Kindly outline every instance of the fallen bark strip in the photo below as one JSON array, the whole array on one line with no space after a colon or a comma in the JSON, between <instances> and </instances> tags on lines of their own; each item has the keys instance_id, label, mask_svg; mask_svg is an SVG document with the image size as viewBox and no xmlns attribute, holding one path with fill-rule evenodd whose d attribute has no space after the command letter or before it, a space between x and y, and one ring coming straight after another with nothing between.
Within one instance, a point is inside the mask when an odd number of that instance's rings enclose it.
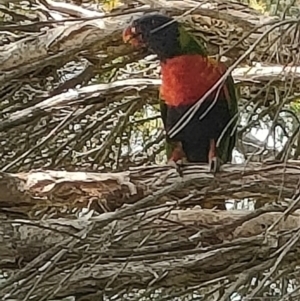
<instances>
[{"instance_id":1,"label":"fallen bark strip","mask_svg":"<svg viewBox=\"0 0 300 301\"><path fill-rule=\"evenodd\" d=\"M297 191L300 177L300 161L290 161L286 163L270 162L265 164L255 163L244 165L223 165L223 171L215 175L209 173L207 165L188 165L183 168L183 178L180 177L174 168L164 165L132 168L127 171L112 173L96 173L53 171L33 171L29 173L20 173L16 174L0 173L0 207L2 212L24 216L36 217L40 214L47 212L48 208L60 210L88 207L99 212L113 211L125 204L133 204L145 197L154 198L156 192L163 191L158 198L163 205L167 201L178 201L186 199L179 204L183 208L193 205L201 205L202 201L230 199L258 198L262 201L270 201L283 198L292 198ZM173 189L164 192L171 185L175 185Z\"/></svg>"},{"instance_id":2,"label":"fallen bark strip","mask_svg":"<svg viewBox=\"0 0 300 301\"><path fill-rule=\"evenodd\" d=\"M46 99L35 105L13 113L4 119L0 121L0 131L5 131L16 126L28 123L36 118L40 118L52 112L56 107L73 105L77 106L81 104L87 105L95 103L101 103L106 104L113 101L119 101L126 97L136 97L137 95L143 99L150 98L156 99L159 87L161 83L161 79L139 78L122 80L107 84L103 84L91 85L87 87L78 88L74 88L62 93ZM294 85L289 95L300 93L300 67L286 67L278 66L244 67L235 69L232 74L235 81L239 86L241 98L250 100L253 95L249 94L249 85L251 90L257 90L269 84L268 97L275 99L274 93L270 87L276 88L276 93L285 92L287 88L287 82L291 81ZM243 85L248 88L243 89ZM259 85L256 88L255 84Z\"/></svg>"},{"instance_id":3,"label":"fallen bark strip","mask_svg":"<svg viewBox=\"0 0 300 301\"><path fill-rule=\"evenodd\" d=\"M20 299L29 292L33 284L35 288L33 300L37 300L50 291L55 291L54 297L62 297L89 290L92 286L92 291L106 290L114 294L125 288L146 288L151 282L151 288L164 286L177 288L198 285L216 277L226 277L266 262L271 265L274 259L270 259L270 253L276 251L293 236L300 226L299 211L284 218L278 209L270 207L253 218L253 214L246 211L217 211L196 209L190 210L170 210L166 208L150 210L137 214L133 212L125 218L104 224L103 221L108 220L112 214L117 218L126 208L114 213L104 213L97 217L74 220L63 219L34 221L22 220L1 220L0 231L3 235L0 250L0 268L17 269L19 264L22 269L6 282L0 284L0 297ZM285 258L286 262L296 262L300 260L294 253L296 245ZM212 230L219 227L217 232L209 237L198 235L198 233ZM261 234L279 220L267 236ZM63 285L67 279L69 285ZM27 277L27 282L22 281Z\"/></svg>"}]
</instances>

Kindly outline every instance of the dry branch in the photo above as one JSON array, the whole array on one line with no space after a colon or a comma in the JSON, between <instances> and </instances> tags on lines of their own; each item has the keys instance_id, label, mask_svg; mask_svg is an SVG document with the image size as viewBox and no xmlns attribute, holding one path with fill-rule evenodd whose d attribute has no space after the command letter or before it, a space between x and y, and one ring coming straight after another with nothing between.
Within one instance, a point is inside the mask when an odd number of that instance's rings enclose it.
<instances>
[{"instance_id":1,"label":"dry branch","mask_svg":"<svg viewBox=\"0 0 300 301\"><path fill-rule=\"evenodd\" d=\"M31 300L37 300L50 292L52 297L61 297L100 290L112 294L120 293L125 287L127 292L136 288L145 288L151 284L151 289L162 287L171 287L182 288L200 284L215 278L226 277L263 264L262 268L270 267L275 259L270 257L270 253L274 252L293 237L299 227L299 213L296 212L286 218L277 209L261 210L255 214L242 211L215 212L210 210L172 210L170 205L165 204L165 208L156 209L138 213L136 204L112 213L104 213L97 217L74 220L65 219L33 221L21 220L1 220L0 232L6 234L1 241L0 254L0 268L16 269L20 264L21 270L0 286L0 297L21 298L30 293L34 282L34 293ZM294 263L300 261L294 253L300 245L298 243L292 246L283 263L289 263L292 257ZM26 277L30 277L22 286L17 283ZM261 235L267 228L271 228L267 236Z\"/></svg>"},{"instance_id":2,"label":"dry branch","mask_svg":"<svg viewBox=\"0 0 300 301\"><path fill-rule=\"evenodd\" d=\"M86 106L95 103L101 103L106 104L110 102L122 100L125 97L136 97L137 95L143 99L147 99L152 98L156 100L159 86L161 82L159 79L135 78L106 84L91 85L86 87L70 89L69 91L53 96L25 109L11 114L6 118L0 121L0 131L5 131L13 127L28 123L33 120L47 115L57 108L74 105L82 105ZM293 81L293 89L292 93L298 95L300 92L300 67L268 66L259 66L257 67L243 67L235 69L232 74L236 83L239 84L241 99L251 99L253 93L269 83L269 87L276 89L276 93L284 93L287 88L287 82ZM269 99L275 98L274 92L270 92L268 96ZM248 85L251 89L247 89Z\"/></svg>"},{"instance_id":3,"label":"dry branch","mask_svg":"<svg viewBox=\"0 0 300 301\"><path fill-rule=\"evenodd\" d=\"M2 92L0 131L2 135L1 164L3 170L29 170L33 161L36 166L47 166L48 170L33 170L27 173L0 173L0 268L8 271L10 278L0 284L0 300L51 300L73 295L77 297L95 293L111 295L130 293L139 288L146 289L148 293L155 289L167 289L168 300L176 289L183 290L192 286L207 286L207 281L224 281L228 289L225 295L238 290L243 285L236 285L271 268L292 269L298 264L300 226L298 209L300 170L300 161L253 163L245 165L225 165L219 174L209 174L207 165L186 165L181 178L173 167L162 165L135 167L122 172L103 173L55 171L51 169L71 167L87 170L93 160L102 168L111 160L108 155L125 141L116 139L126 136L126 142L130 143L128 131L135 132L135 126L144 119L133 115L146 103L156 103L159 83L156 63L150 62L142 72L129 71L131 79L121 80L127 75L120 68L131 62L144 57L147 53L135 53L121 41L121 30L132 17L142 13L139 7L107 15L68 3L57 3L51 0L41 0L45 21L30 23L26 22L0 27L2 31L14 33L11 44L0 47L0 80ZM283 105L299 96L300 78L299 67L285 67L269 63L299 63L299 40L297 20L264 16L238 2L137 0L146 6L143 11L164 11L171 15L180 17L190 31L206 39L210 53L234 60L258 43L248 61L256 60L267 63L252 68L238 66L233 75L241 96L241 106L250 100L275 121ZM255 211L215 211L196 208L205 202L246 198L262 202L285 201L290 206L269 205ZM93 79L96 83L113 80L106 74L117 68L119 72L112 83L83 86ZM74 219L80 208L92 209L87 215ZM50 77L62 67L67 79ZM53 10L59 15L77 19L55 19ZM119 163L123 160L118 154L114 159ZM122 62L110 60L122 56ZM256 116L256 107L249 115ZM116 167L122 171L122 163ZM255 98L260 90L265 91ZM266 146L261 142L261 150Z\"/></svg>"},{"instance_id":4,"label":"dry branch","mask_svg":"<svg viewBox=\"0 0 300 301\"><path fill-rule=\"evenodd\" d=\"M102 13L90 20L85 21L69 22L65 21L64 25L59 25L35 37L25 38L13 43L0 47L0 61L1 71L0 82L4 83L15 78L19 78L35 70L41 70L47 66L61 66L76 54L84 50L103 51L107 54L109 48L109 57L115 57L128 54L129 48L123 45L121 38L121 31L132 17L132 13L125 15L124 11L122 16L101 19ZM249 46L254 44L271 25L262 25L262 20L268 20L274 22L279 22L277 18L272 18L260 15L246 6L232 2L225 3L216 1L209 3L194 2L184 3L177 1L172 1L172 5L163 1L159 1L158 10L162 9L173 15L180 15L187 11L193 9L190 14L181 18L195 33L205 37L210 46L218 49L211 49L210 53L222 53L226 51L228 56L234 59L248 50ZM294 62L298 53L287 44L295 35L296 26L292 26L282 35L280 30L274 27L274 31L259 43L252 57L259 61L263 58L273 58L275 48L280 55L280 62ZM283 25L289 26L289 23L294 24L298 20L283 21ZM85 17L90 18L96 15L87 13ZM246 38L247 31L254 31ZM142 13L134 13L135 17ZM240 39L244 39L241 43L237 43ZM293 45L298 42L293 40ZM257 25L262 26L256 29ZM49 22L44 25L49 26Z\"/></svg>"},{"instance_id":5,"label":"dry branch","mask_svg":"<svg viewBox=\"0 0 300 301\"><path fill-rule=\"evenodd\" d=\"M235 70L234 74L241 97L240 105L242 118L247 113L247 126L240 130L241 138L250 127L257 127L259 120L264 120L268 126L272 119L272 128L282 126L278 120L279 110L286 109L282 104L288 104L299 95L299 68L272 66L269 62L290 62L297 64L298 58L297 35L297 27L292 19L280 21L275 17L267 17L240 3L219 1L183 1L174 1L170 4L164 1L140 1L152 7L125 9L120 13L108 14L103 18L103 13L77 7L72 4L65 5L51 1L43 0L41 8L45 15L40 22L8 25L3 30L16 34L16 39L0 48L0 65L2 80L0 132L6 143L1 143L1 153L0 166L2 170L13 172L46 166L50 169L59 168L103 168L113 170L150 161L161 161L162 145L162 135L157 134L149 149L138 153L139 159L132 162L129 153L120 159L120 148L130 143L136 133L141 119L136 116L145 113L138 104L134 108L118 103L122 97L122 93L132 101L136 98L142 98L144 103L156 103L158 82L152 79L158 76L157 64L151 62L150 71L141 70L136 62L134 69L139 69L140 73L136 73L141 78L146 73L151 79L137 79L132 87L134 71L130 70L130 63L144 57L146 53L134 52L121 41L121 31L130 19L147 11L157 11L161 8L171 15L178 16L186 25L188 29L205 38L212 54L222 54L236 61L237 57L249 50L264 33L274 25L274 30L267 35L255 49L249 60L267 61L268 65L256 66L246 75L246 66ZM115 122L122 114L127 118L131 109L134 121L125 127L117 126ZM291 150L285 152L289 158L298 158L297 142L291 141ZM91 80L97 82L115 80L114 84L85 87ZM68 19L54 18L51 10L55 11L63 18L69 13ZM114 129L111 134L103 133L113 125ZM291 121L293 127L297 128L297 117ZM108 110L114 111L103 123ZM124 65L129 68L127 74L122 73ZM116 138L122 139L119 145L115 144ZM129 77L131 81L117 81ZM239 42L244 35L250 33L244 40ZM74 20L73 15L84 18ZM284 136L289 137L285 128ZM274 23L265 24L266 20ZM185 16L180 15L189 11Z\"/></svg>"},{"instance_id":6,"label":"dry branch","mask_svg":"<svg viewBox=\"0 0 300 301\"><path fill-rule=\"evenodd\" d=\"M107 211L113 211L125 204L132 204L145 197L151 198L156 197L162 205L165 201L175 202L179 201L178 205L183 208L192 205L200 205L203 201L212 200L254 198L267 201L283 198L291 199L297 191L299 182L300 170L300 161L290 161L286 164L274 162L262 164L254 163L246 165L224 165L222 172L214 176L208 172L206 165L185 166L182 179L174 168L167 166L154 166L133 168L126 172L101 174L97 173L45 171L33 171L29 173L10 174L2 173L0 184L2 193L0 197L0 206L2 211L12 214L16 213L23 214L34 211L38 214L43 213L50 207L54 209L67 209L89 207L100 212ZM186 201L180 201L182 197Z\"/></svg>"}]
</instances>

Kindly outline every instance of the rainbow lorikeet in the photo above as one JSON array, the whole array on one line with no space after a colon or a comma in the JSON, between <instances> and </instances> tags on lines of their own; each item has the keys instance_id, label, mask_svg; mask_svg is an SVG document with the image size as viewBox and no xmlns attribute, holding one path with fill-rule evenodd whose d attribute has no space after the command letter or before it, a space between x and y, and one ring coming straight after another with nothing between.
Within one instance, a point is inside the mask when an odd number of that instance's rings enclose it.
<instances>
[{"instance_id":1,"label":"rainbow lorikeet","mask_svg":"<svg viewBox=\"0 0 300 301\"><path fill-rule=\"evenodd\" d=\"M185 113L192 106L223 76L227 69L224 64L209 57L203 43L185 30L183 26L172 18L159 14L148 14L133 21L123 32L123 40L137 48L145 48L156 54L160 60L162 83L160 89L160 103L162 120L166 131L167 151L168 160L178 161L186 157L188 162L196 162L209 163L212 171L220 165L231 161L236 137L237 101L233 79L230 75L223 83L204 99L196 113L180 132L173 137L169 137L169 131ZM216 141L222 136L218 145Z\"/></svg>"}]
</instances>

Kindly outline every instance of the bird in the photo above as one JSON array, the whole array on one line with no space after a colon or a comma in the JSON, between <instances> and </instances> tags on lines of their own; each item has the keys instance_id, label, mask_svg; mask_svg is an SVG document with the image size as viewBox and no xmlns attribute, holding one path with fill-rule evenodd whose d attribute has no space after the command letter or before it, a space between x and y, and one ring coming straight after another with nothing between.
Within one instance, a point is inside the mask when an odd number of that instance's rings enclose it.
<instances>
[{"instance_id":1,"label":"bird","mask_svg":"<svg viewBox=\"0 0 300 301\"><path fill-rule=\"evenodd\" d=\"M178 162L185 160L190 163L208 163L210 172L217 172L222 164L231 162L236 139L236 129L238 106L234 82L231 73L213 93L205 97L195 114L181 130L171 137L170 131L181 118L189 118L187 111L213 87L227 71L227 65L209 56L203 40L188 32L182 24L173 18L159 13L150 13L134 20L124 28L122 35L124 43L129 43L135 48L147 50L151 53L156 54L160 62L161 83L159 94L160 111L166 135L166 149L168 162Z\"/></svg>"}]
</instances>

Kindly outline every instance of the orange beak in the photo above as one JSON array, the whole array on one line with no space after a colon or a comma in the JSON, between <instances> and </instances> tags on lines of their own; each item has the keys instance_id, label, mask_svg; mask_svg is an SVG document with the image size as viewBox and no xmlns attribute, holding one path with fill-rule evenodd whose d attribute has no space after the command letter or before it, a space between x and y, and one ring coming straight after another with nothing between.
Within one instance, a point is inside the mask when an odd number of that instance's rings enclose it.
<instances>
[{"instance_id":1,"label":"orange beak","mask_svg":"<svg viewBox=\"0 0 300 301\"><path fill-rule=\"evenodd\" d=\"M129 26L123 30L122 36L124 43L128 43L135 47L141 47L143 44L141 40L140 39L140 35L136 33L136 30L134 26L131 25Z\"/></svg>"}]
</instances>

